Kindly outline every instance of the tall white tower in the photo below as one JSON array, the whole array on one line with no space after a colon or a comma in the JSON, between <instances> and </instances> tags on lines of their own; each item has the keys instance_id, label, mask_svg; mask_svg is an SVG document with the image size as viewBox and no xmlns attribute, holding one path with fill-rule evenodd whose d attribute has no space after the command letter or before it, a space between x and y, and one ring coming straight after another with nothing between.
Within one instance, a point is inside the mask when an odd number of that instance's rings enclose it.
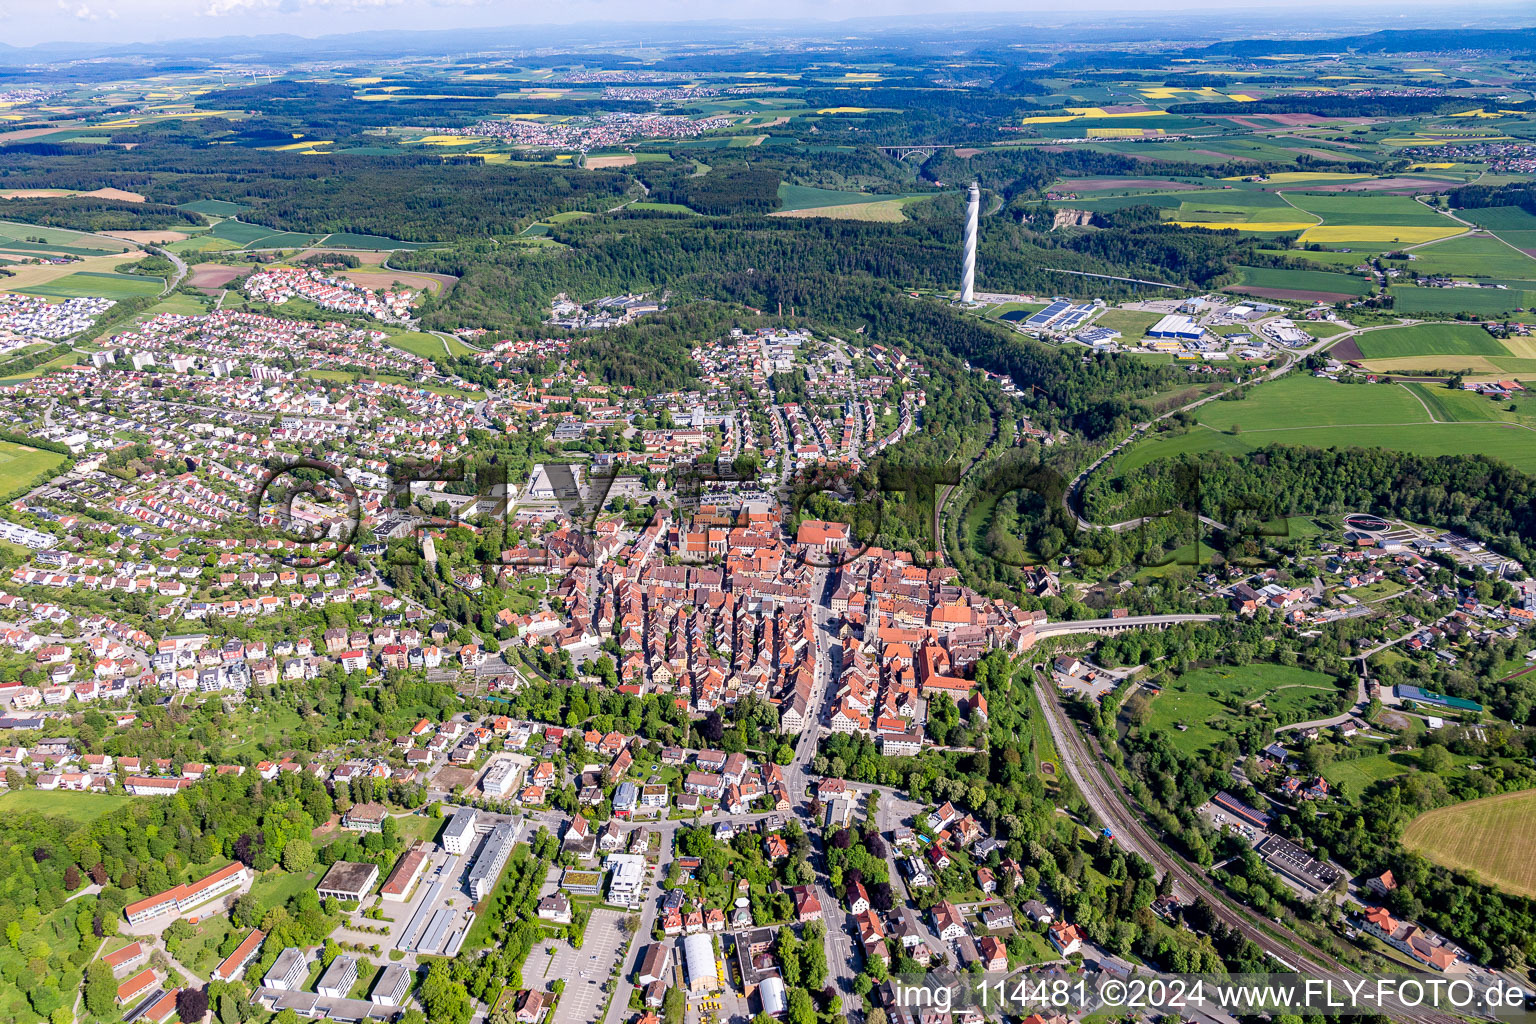
<instances>
[{"instance_id":1,"label":"tall white tower","mask_svg":"<svg viewBox=\"0 0 1536 1024\"><path fill-rule=\"evenodd\" d=\"M979 183L973 182L969 188L963 246L962 280L961 284L960 301L967 304L973 301L980 196Z\"/></svg>"}]
</instances>

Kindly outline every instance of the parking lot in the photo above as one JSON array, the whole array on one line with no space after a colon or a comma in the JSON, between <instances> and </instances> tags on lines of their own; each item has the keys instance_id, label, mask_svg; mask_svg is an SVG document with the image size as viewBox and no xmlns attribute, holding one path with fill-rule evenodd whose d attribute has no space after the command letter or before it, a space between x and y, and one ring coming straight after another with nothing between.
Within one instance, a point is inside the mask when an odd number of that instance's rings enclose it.
<instances>
[{"instance_id":1,"label":"parking lot","mask_svg":"<svg viewBox=\"0 0 1536 1024\"><path fill-rule=\"evenodd\" d=\"M594 1024L605 1001L602 987L615 964L621 962L625 938L620 926L625 915L620 911L600 908L593 911L586 928L583 948L576 950L563 940L556 942L540 941L530 953L524 973L525 982L533 987L546 988L555 979L565 979L565 990L559 1006L561 1024ZM552 944L556 950L552 957L546 951Z\"/></svg>"}]
</instances>

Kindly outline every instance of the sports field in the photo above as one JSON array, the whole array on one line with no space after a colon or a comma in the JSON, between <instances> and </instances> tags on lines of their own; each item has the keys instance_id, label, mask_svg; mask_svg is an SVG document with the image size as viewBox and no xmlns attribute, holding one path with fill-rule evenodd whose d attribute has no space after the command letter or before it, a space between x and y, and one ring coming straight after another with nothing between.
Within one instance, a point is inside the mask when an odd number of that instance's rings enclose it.
<instances>
[{"instance_id":1,"label":"sports field","mask_svg":"<svg viewBox=\"0 0 1536 1024\"><path fill-rule=\"evenodd\" d=\"M1480 880L1505 891L1529 898L1536 898L1536 860L1531 851L1536 848L1536 790L1503 794L1432 810L1411 821L1401 839L1405 848L1447 868L1475 875Z\"/></svg>"},{"instance_id":2,"label":"sports field","mask_svg":"<svg viewBox=\"0 0 1536 1024\"><path fill-rule=\"evenodd\" d=\"M0 441L0 493L6 493L30 483L41 474L55 469L64 463L66 457L54 452L25 446L9 441Z\"/></svg>"}]
</instances>

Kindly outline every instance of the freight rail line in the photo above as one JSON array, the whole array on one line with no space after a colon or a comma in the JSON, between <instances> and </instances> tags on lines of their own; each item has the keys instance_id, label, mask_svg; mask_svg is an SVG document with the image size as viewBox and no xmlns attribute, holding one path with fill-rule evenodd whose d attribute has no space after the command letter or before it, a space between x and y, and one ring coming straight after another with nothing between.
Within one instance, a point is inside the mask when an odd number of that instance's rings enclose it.
<instances>
[{"instance_id":1,"label":"freight rail line","mask_svg":"<svg viewBox=\"0 0 1536 1024\"><path fill-rule=\"evenodd\" d=\"M1048 677L1036 666L1034 672L1034 688L1065 766L1091 808L1111 827L1117 840L1172 876L1177 891L1204 899L1215 917L1247 937L1269 956L1290 969L1340 980L1357 981L1362 977L1281 924L1266 921L1265 929L1224 901L1217 892L1184 861L1168 852L1142 823L1134 809L1134 802L1112 769L1100 770L1106 763L1095 737L1083 737L1061 706ZM1391 1019L1423 1024L1460 1024L1461 1018L1423 1007L1394 1007L1390 1012Z\"/></svg>"}]
</instances>

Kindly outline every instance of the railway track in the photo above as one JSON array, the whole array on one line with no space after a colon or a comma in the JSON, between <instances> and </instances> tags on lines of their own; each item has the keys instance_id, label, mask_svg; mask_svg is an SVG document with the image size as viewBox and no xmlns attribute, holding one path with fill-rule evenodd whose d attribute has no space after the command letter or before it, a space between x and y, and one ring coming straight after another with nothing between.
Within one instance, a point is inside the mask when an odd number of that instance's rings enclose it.
<instances>
[{"instance_id":1,"label":"railway track","mask_svg":"<svg viewBox=\"0 0 1536 1024\"><path fill-rule=\"evenodd\" d=\"M1094 736L1084 737L1062 708L1051 683L1035 665L1034 688L1065 766L1091 808L1114 830L1115 839L1173 877L1176 890L1204 899L1217 919L1240 932L1273 959L1289 970L1342 981L1358 981L1363 977L1278 922L1267 921L1261 928L1255 919L1227 904L1204 877L1168 851L1139 819L1132 798L1112 769L1100 770L1107 762ZM1463 1024L1463 1018L1421 1007L1399 1007L1387 1013L1391 1019L1423 1024Z\"/></svg>"}]
</instances>

